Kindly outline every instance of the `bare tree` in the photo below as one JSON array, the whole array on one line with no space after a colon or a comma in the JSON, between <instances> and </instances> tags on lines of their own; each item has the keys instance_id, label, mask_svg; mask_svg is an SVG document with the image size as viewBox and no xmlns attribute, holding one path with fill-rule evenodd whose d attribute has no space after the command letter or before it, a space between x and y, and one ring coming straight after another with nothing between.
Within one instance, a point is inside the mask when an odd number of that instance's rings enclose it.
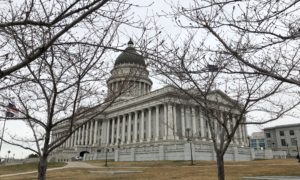
<instances>
[{"instance_id":1,"label":"bare tree","mask_svg":"<svg viewBox=\"0 0 300 180\"><path fill-rule=\"evenodd\" d=\"M0 26L0 63L1 67L0 74L0 79L7 76L20 69L25 67L33 61L37 59L52 46L56 43L62 44L71 40L77 42L84 41L86 37L83 37L81 34L87 31L87 23L99 21L106 22L109 18L111 21L110 13L114 10L121 12L130 6L130 4L125 4L125 0L119 0L113 1L103 0L83 1L79 0L65 1L48 1L42 0L38 1L32 0L26 0L22 1L1 1ZM103 31L105 27L101 27L100 29L94 29L94 31Z\"/></svg>"},{"instance_id":2,"label":"bare tree","mask_svg":"<svg viewBox=\"0 0 300 180\"><path fill-rule=\"evenodd\" d=\"M207 120L209 129L216 154L219 180L225 179L224 164L224 156L229 146L236 143L239 137L235 135L241 125L249 123L253 123L260 124L275 120L281 117L292 110L299 105L300 99L294 97L297 93L297 89L289 86L280 81L274 81L273 78L255 73L246 73L248 67L240 63L236 64L225 54L212 51L209 51L203 47L199 47L199 41L193 33L188 38L180 43L176 43L177 39L173 40L166 40L172 43L157 43L160 47L161 51L149 50L149 57L152 61L152 64L157 73L162 75L167 78L166 83L172 85L180 90L186 96L192 99L203 109L203 113ZM264 117L260 118L257 114L265 111ZM223 97L219 97L218 94L223 94ZM224 97L228 102L224 103ZM157 40L157 42L162 42L162 40Z\"/></svg>"},{"instance_id":3,"label":"bare tree","mask_svg":"<svg viewBox=\"0 0 300 180\"><path fill-rule=\"evenodd\" d=\"M167 77L168 81L196 100L205 109L207 117L211 119L209 124L211 131L215 128L212 122L217 121L222 128L220 143L213 140L217 157L219 179L224 179L223 156L234 135L238 126L245 123L262 124L278 119L285 115L295 115L299 101L298 95L299 87L299 27L296 23L299 19L299 1L288 2L278 1L259 1L255 0L243 1L225 1L221 0L215 1L200 1L192 0L188 2L175 4L171 2L172 10L167 17L172 17L176 23L184 32L184 37L180 35L172 39L157 37L156 45L151 53L156 67L160 69L160 73ZM216 87L223 91L236 101L236 106L240 108L239 117L233 126L232 130L226 128L226 121L221 119L210 110L213 108L205 105ZM197 92L190 93L188 89L193 89ZM165 51L156 51L161 47ZM242 121L246 115L247 122ZM219 109L217 104L213 109ZM216 135L211 134L214 140ZM199 101L196 97L201 97Z\"/></svg>"},{"instance_id":4,"label":"bare tree","mask_svg":"<svg viewBox=\"0 0 300 180\"><path fill-rule=\"evenodd\" d=\"M2 28L5 34L2 48L8 53L2 63L3 67L7 67L7 71L2 71L1 88L1 99L7 99L0 105L5 108L8 101L13 99L18 111L18 116L12 117L1 116L2 119L17 121L26 125L32 130L29 136L18 136L18 133L13 133L8 130L3 141L10 144L32 151L39 156L38 173L38 179L46 179L47 161L49 154L62 144L79 128L93 119L111 105L119 95L125 92L127 88L117 92L111 90L109 99L106 99L106 86L102 86L107 78L108 61L108 55L111 49L118 49L118 43L116 43L120 26L124 23L130 25L126 14L131 6L123 1L114 1L106 4L107 1L100 1L88 2L76 1L67 8L63 2L51 10L49 2L38 2L32 1L29 6L32 10L28 12L28 17L19 21L6 25ZM72 26L78 25L79 20L73 11L82 12L80 20L85 19L82 24L72 31L68 31L71 20L75 19ZM51 141L51 132L59 127L65 130L61 138ZM52 18L57 17L52 14L56 14L58 19L54 23ZM37 24L35 20L40 19L44 20ZM86 17L94 11L94 16ZM56 12L57 9L64 10L61 12ZM64 17L72 19L59 19ZM82 32L77 34L74 30ZM43 6L48 7L43 10ZM51 23L45 25L42 23Z\"/></svg>"},{"instance_id":5,"label":"bare tree","mask_svg":"<svg viewBox=\"0 0 300 180\"><path fill-rule=\"evenodd\" d=\"M240 63L248 67L245 73L259 73L262 75L269 76L275 80L297 85L299 86L299 52L300 28L298 24L300 7L298 1L282 2L284 1L271 1L267 0L261 1L254 0L244 1L226 1L221 0L217 1L203 1L201 2L193 1L188 8L177 6L173 8L177 24L182 28L203 30L202 32L214 39L215 46L211 46L209 50L221 53L232 59L236 64Z\"/></svg>"}]
</instances>

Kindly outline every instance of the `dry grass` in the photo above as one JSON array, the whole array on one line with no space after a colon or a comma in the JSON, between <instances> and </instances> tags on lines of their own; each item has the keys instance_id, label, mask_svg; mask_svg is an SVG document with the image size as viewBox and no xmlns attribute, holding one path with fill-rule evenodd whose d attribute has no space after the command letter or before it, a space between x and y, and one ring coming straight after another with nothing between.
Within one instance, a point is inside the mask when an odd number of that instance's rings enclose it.
<instances>
[{"instance_id":1,"label":"dry grass","mask_svg":"<svg viewBox=\"0 0 300 180\"><path fill-rule=\"evenodd\" d=\"M109 180L141 180L139 179L147 180L158 179L165 180L170 179L191 180L195 179L206 180L213 180L217 179L215 162L207 161L196 162L196 165L190 166L188 161L184 161L140 162L109 162L109 167L105 168L103 167L104 163L103 161L88 161L88 163L100 167L96 169L78 169L78 168L50 171L47 175L48 179L55 180L80 180L85 179L94 180L98 179ZM237 162L226 162L225 166L226 180L236 180L246 176L279 175L289 175L291 176L296 175L300 176L300 164L295 160L267 160L263 161ZM4 180L20 180L35 179L37 174L31 174L20 177L1 178ZM139 171L143 171L143 173L135 174L111 174L112 171L121 171L119 170Z\"/></svg>"},{"instance_id":2,"label":"dry grass","mask_svg":"<svg viewBox=\"0 0 300 180\"><path fill-rule=\"evenodd\" d=\"M17 173L24 172L33 171L37 170L38 163L25 163L27 164L22 164L10 165L6 166L2 165L0 167L0 175L6 174ZM49 163L48 166L50 168L59 167L61 167L67 164L65 163Z\"/></svg>"}]
</instances>

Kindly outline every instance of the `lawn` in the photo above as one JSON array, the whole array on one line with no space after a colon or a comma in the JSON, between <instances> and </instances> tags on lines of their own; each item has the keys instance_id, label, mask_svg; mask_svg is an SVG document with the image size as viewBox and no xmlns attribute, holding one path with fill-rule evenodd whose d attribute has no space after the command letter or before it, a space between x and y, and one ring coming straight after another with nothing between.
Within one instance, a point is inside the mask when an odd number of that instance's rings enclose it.
<instances>
[{"instance_id":1,"label":"lawn","mask_svg":"<svg viewBox=\"0 0 300 180\"><path fill-rule=\"evenodd\" d=\"M32 171L36 171L38 163L36 162L34 163L19 164L15 165L7 165L9 166L0 165L0 175L15 173L25 172ZM49 163L48 166L50 168L57 167L61 167L67 164L65 163Z\"/></svg>"},{"instance_id":2,"label":"lawn","mask_svg":"<svg viewBox=\"0 0 300 180\"><path fill-rule=\"evenodd\" d=\"M99 168L89 169L82 169L76 168L50 171L47 175L48 179L58 180L62 179L79 180L83 179L86 180L94 180L98 179L109 180L137 180L158 179L165 180L170 179L191 180L195 179L206 180L213 180L217 179L216 168L215 162L209 161L197 161L195 166L190 166L190 161L160 161L138 162L108 162L109 167L104 167L104 161L86 161L90 164L95 165ZM295 175L300 176L300 164L295 160L260 160L262 161L238 162L226 162L225 167L226 179L231 180L236 180L246 176L254 176L287 175L291 176ZM33 179L37 176L34 173L29 175L24 175L21 177L0 178L4 180L20 180ZM113 171L125 171L143 171L143 173L133 174L112 174Z\"/></svg>"}]
</instances>

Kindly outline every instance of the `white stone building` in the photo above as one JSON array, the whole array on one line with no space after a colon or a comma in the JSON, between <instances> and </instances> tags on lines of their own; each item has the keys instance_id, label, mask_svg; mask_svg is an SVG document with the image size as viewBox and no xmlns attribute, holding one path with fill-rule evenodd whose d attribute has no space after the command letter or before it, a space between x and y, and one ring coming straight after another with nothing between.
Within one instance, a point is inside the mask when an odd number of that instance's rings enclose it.
<instances>
[{"instance_id":1,"label":"white stone building","mask_svg":"<svg viewBox=\"0 0 300 180\"><path fill-rule=\"evenodd\" d=\"M296 123L298 124L292 124L280 125L272 127L265 128L264 131L266 142L266 147L271 149L274 151L286 151L288 157L289 156L295 156L298 154L300 142L300 123Z\"/></svg>"},{"instance_id":2,"label":"white stone building","mask_svg":"<svg viewBox=\"0 0 300 180\"><path fill-rule=\"evenodd\" d=\"M84 151L91 152L85 155L85 159L105 159L105 150L109 150L108 158L123 161L154 160L186 160L190 158L190 154L189 145L186 140L187 130L188 129L193 138L192 152L195 159L202 160L214 160L215 156L211 139L211 133L208 127L207 119L204 115L203 111L195 101L181 93L171 86L167 86L151 92L152 81L148 77L149 73L146 68L144 58L136 52L132 42L130 41L127 48L117 57L110 77L107 82L108 90L108 100L119 92L123 92L114 104L107 109L94 120L89 122L76 131L57 151L53 153L52 157L59 161L66 161ZM251 152L247 145L247 136L245 124L238 128L232 144L228 149L225 160L251 160ZM217 100L222 111L220 113L222 118L230 118L230 122L234 122L238 113L232 108L233 104L233 100L220 91L216 90L211 96L212 105ZM54 131L52 138L59 138L64 131L63 128ZM219 126L216 121L214 131L219 135ZM229 113L228 106L231 106Z\"/></svg>"}]
</instances>

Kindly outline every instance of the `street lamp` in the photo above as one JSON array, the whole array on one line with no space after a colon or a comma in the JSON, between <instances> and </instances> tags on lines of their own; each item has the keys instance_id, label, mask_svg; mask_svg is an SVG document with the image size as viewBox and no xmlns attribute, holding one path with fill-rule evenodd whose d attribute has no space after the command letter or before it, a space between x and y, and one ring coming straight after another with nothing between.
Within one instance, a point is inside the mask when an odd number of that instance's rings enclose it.
<instances>
[{"instance_id":1,"label":"street lamp","mask_svg":"<svg viewBox=\"0 0 300 180\"><path fill-rule=\"evenodd\" d=\"M192 139L190 135L190 133L191 129L189 128L186 129L187 135L187 140L190 144L190 148L191 160L191 165L194 165L193 161L192 148Z\"/></svg>"},{"instance_id":2,"label":"street lamp","mask_svg":"<svg viewBox=\"0 0 300 180\"><path fill-rule=\"evenodd\" d=\"M12 151L8 150L7 163L9 160L9 155L11 152Z\"/></svg>"},{"instance_id":3,"label":"street lamp","mask_svg":"<svg viewBox=\"0 0 300 180\"><path fill-rule=\"evenodd\" d=\"M107 154L109 149L106 147L105 148L105 158L106 156L105 161L105 165L103 166L107 167L108 166L107 163Z\"/></svg>"},{"instance_id":4,"label":"street lamp","mask_svg":"<svg viewBox=\"0 0 300 180\"><path fill-rule=\"evenodd\" d=\"M288 143L286 144L287 148L287 155L289 158L289 144Z\"/></svg>"},{"instance_id":5,"label":"street lamp","mask_svg":"<svg viewBox=\"0 0 300 180\"><path fill-rule=\"evenodd\" d=\"M248 142L248 146L250 149L251 144L250 146L250 136L247 136Z\"/></svg>"}]
</instances>

